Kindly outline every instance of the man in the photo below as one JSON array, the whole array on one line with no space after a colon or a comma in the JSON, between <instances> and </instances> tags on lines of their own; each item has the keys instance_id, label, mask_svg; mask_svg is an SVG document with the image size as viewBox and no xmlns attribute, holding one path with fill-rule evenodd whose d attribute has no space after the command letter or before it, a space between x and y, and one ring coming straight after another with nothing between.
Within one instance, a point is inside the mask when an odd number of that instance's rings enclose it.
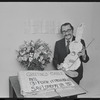
<instances>
[{"instance_id":1,"label":"man","mask_svg":"<svg viewBox=\"0 0 100 100\"><path fill-rule=\"evenodd\" d=\"M68 45L67 41L71 42L71 41L75 40L75 36L73 35L74 31L74 30L73 26L69 23L64 23L63 25L62 23L61 30L61 34L63 35L63 39L62 39L58 41L56 41L54 51L53 64L56 69L57 69L61 66L63 65L60 63L63 63L64 59L70 52L69 50L69 52L65 49L69 49L65 47ZM83 75L83 66L82 62L86 63L87 61L88 63L89 57L87 54L87 53L86 49L84 49L82 51L78 53L78 57L79 56L81 62L80 66L77 70L73 71L69 70L68 71L64 71L65 73L66 74L70 77L78 84L79 84L81 79L82 79ZM82 42L83 48L86 48L85 47L85 43L83 39L81 39L81 44Z\"/></svg>"}]
</instances>

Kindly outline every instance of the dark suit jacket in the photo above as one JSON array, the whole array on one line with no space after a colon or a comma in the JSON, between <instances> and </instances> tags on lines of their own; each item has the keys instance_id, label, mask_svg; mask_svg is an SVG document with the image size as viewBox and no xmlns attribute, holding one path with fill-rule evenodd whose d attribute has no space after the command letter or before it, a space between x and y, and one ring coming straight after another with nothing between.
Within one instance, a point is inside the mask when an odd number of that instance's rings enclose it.
<instances>
[{"instance_id":1,"label":"dark suit jacket","mask_svg":"<svg viewBox=\"0 0 100 100\"><path fill-rule=\"evenodd\" d=\"M66 50L65 43L65 39L64 38L58 41L56 41L54 51L53 64L56 69L57 69L57 64L61 64L64 60L64 58L68 55ZM85 49L86 56L86 60L83 60L81 55L81 58L80 56L81 63L80 67L76 70L78 73L79 74L78 77L72 78L73 80L79 84L79 83L83 76L83 66L82 62L86 63L89 59L89 55L88 57L87 52ZM81 39L81 43L82 43L84 47L85 45L85 43L83 39ZM74 35L72 41L75 40L75 36Z\"/></svg>"}]
</instances>

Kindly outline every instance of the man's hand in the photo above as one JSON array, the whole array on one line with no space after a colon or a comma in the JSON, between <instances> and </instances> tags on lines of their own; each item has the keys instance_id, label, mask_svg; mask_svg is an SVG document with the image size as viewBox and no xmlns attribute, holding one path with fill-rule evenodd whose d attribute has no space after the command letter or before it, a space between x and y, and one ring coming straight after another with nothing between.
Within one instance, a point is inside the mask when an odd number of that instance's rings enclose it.
<instances>
[{"instance_id":1,"label":"man's hand","mask_svg":"<svg viewBox=\"0 0 100 100\"><path fill-rule=\"evenodd\" d=\"M78 53L79 58L80 56L84 56L85 54L85 50L84 49L82 50L79 52Z\"/></svg>"},{"instance_id":2,"label":"man's hand","mask_svg":"<svg viewBox=\"0 0 100 100\"><path fill-rule=\"evenodd\" d=\"M59 66L59 64L57 65L57 69L62 69L63 68L63 64L62 62Z\"/></svg>"},{"instance_id":3,"label":"man's hand","mask_svg":"<svg viewBox=\"0 0 100 100\"><path fill-rule=\"evenodd\" d=\"M82 56L85 61L86 58L85 49L84 45L83 48L79 53L78 51L78 55L79 57Z\"/></svg>"}]
</instances>

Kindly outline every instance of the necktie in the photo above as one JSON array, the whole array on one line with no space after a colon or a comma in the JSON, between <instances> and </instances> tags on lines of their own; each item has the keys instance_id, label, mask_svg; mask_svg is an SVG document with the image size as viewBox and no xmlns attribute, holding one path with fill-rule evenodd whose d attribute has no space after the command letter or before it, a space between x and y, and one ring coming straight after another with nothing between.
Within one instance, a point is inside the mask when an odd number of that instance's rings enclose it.
<instances>
[{"instance_id":1,"label":"necktie","mask_svg":"<svg viewBox=\"0 0 100 100\"><path fill-rule=\"evenodd\" d=\"M67 41L67 44L66 49L68 55L70 53L69 46L70 41Z\"/></svg>"}]
</instances>

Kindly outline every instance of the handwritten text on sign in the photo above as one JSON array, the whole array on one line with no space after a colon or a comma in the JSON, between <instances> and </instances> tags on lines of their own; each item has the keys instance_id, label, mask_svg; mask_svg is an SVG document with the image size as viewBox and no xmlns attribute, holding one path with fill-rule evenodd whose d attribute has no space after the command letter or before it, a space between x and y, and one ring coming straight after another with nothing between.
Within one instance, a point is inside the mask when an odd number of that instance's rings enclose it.
<instances>
[{"instance_id":1,"label":"handwritten text on sign","mask_svg":"<svg viewBox=\"0 0 100 100\"><path fill-rule=\"evenodd\" d=\"M73 87L74 85L74 83L68 79L68 77L61 71L62 72L58 71L60 72L52 71L51 72L47 71L40 72L38 71L34 71L34 73L28 72L26 74L28 78L29 76L28 80L31 86L31 90L34 91L39 91L46 90L55 89L68 87L66 88L70 87Z\"/></svg>"}]
</instances>

